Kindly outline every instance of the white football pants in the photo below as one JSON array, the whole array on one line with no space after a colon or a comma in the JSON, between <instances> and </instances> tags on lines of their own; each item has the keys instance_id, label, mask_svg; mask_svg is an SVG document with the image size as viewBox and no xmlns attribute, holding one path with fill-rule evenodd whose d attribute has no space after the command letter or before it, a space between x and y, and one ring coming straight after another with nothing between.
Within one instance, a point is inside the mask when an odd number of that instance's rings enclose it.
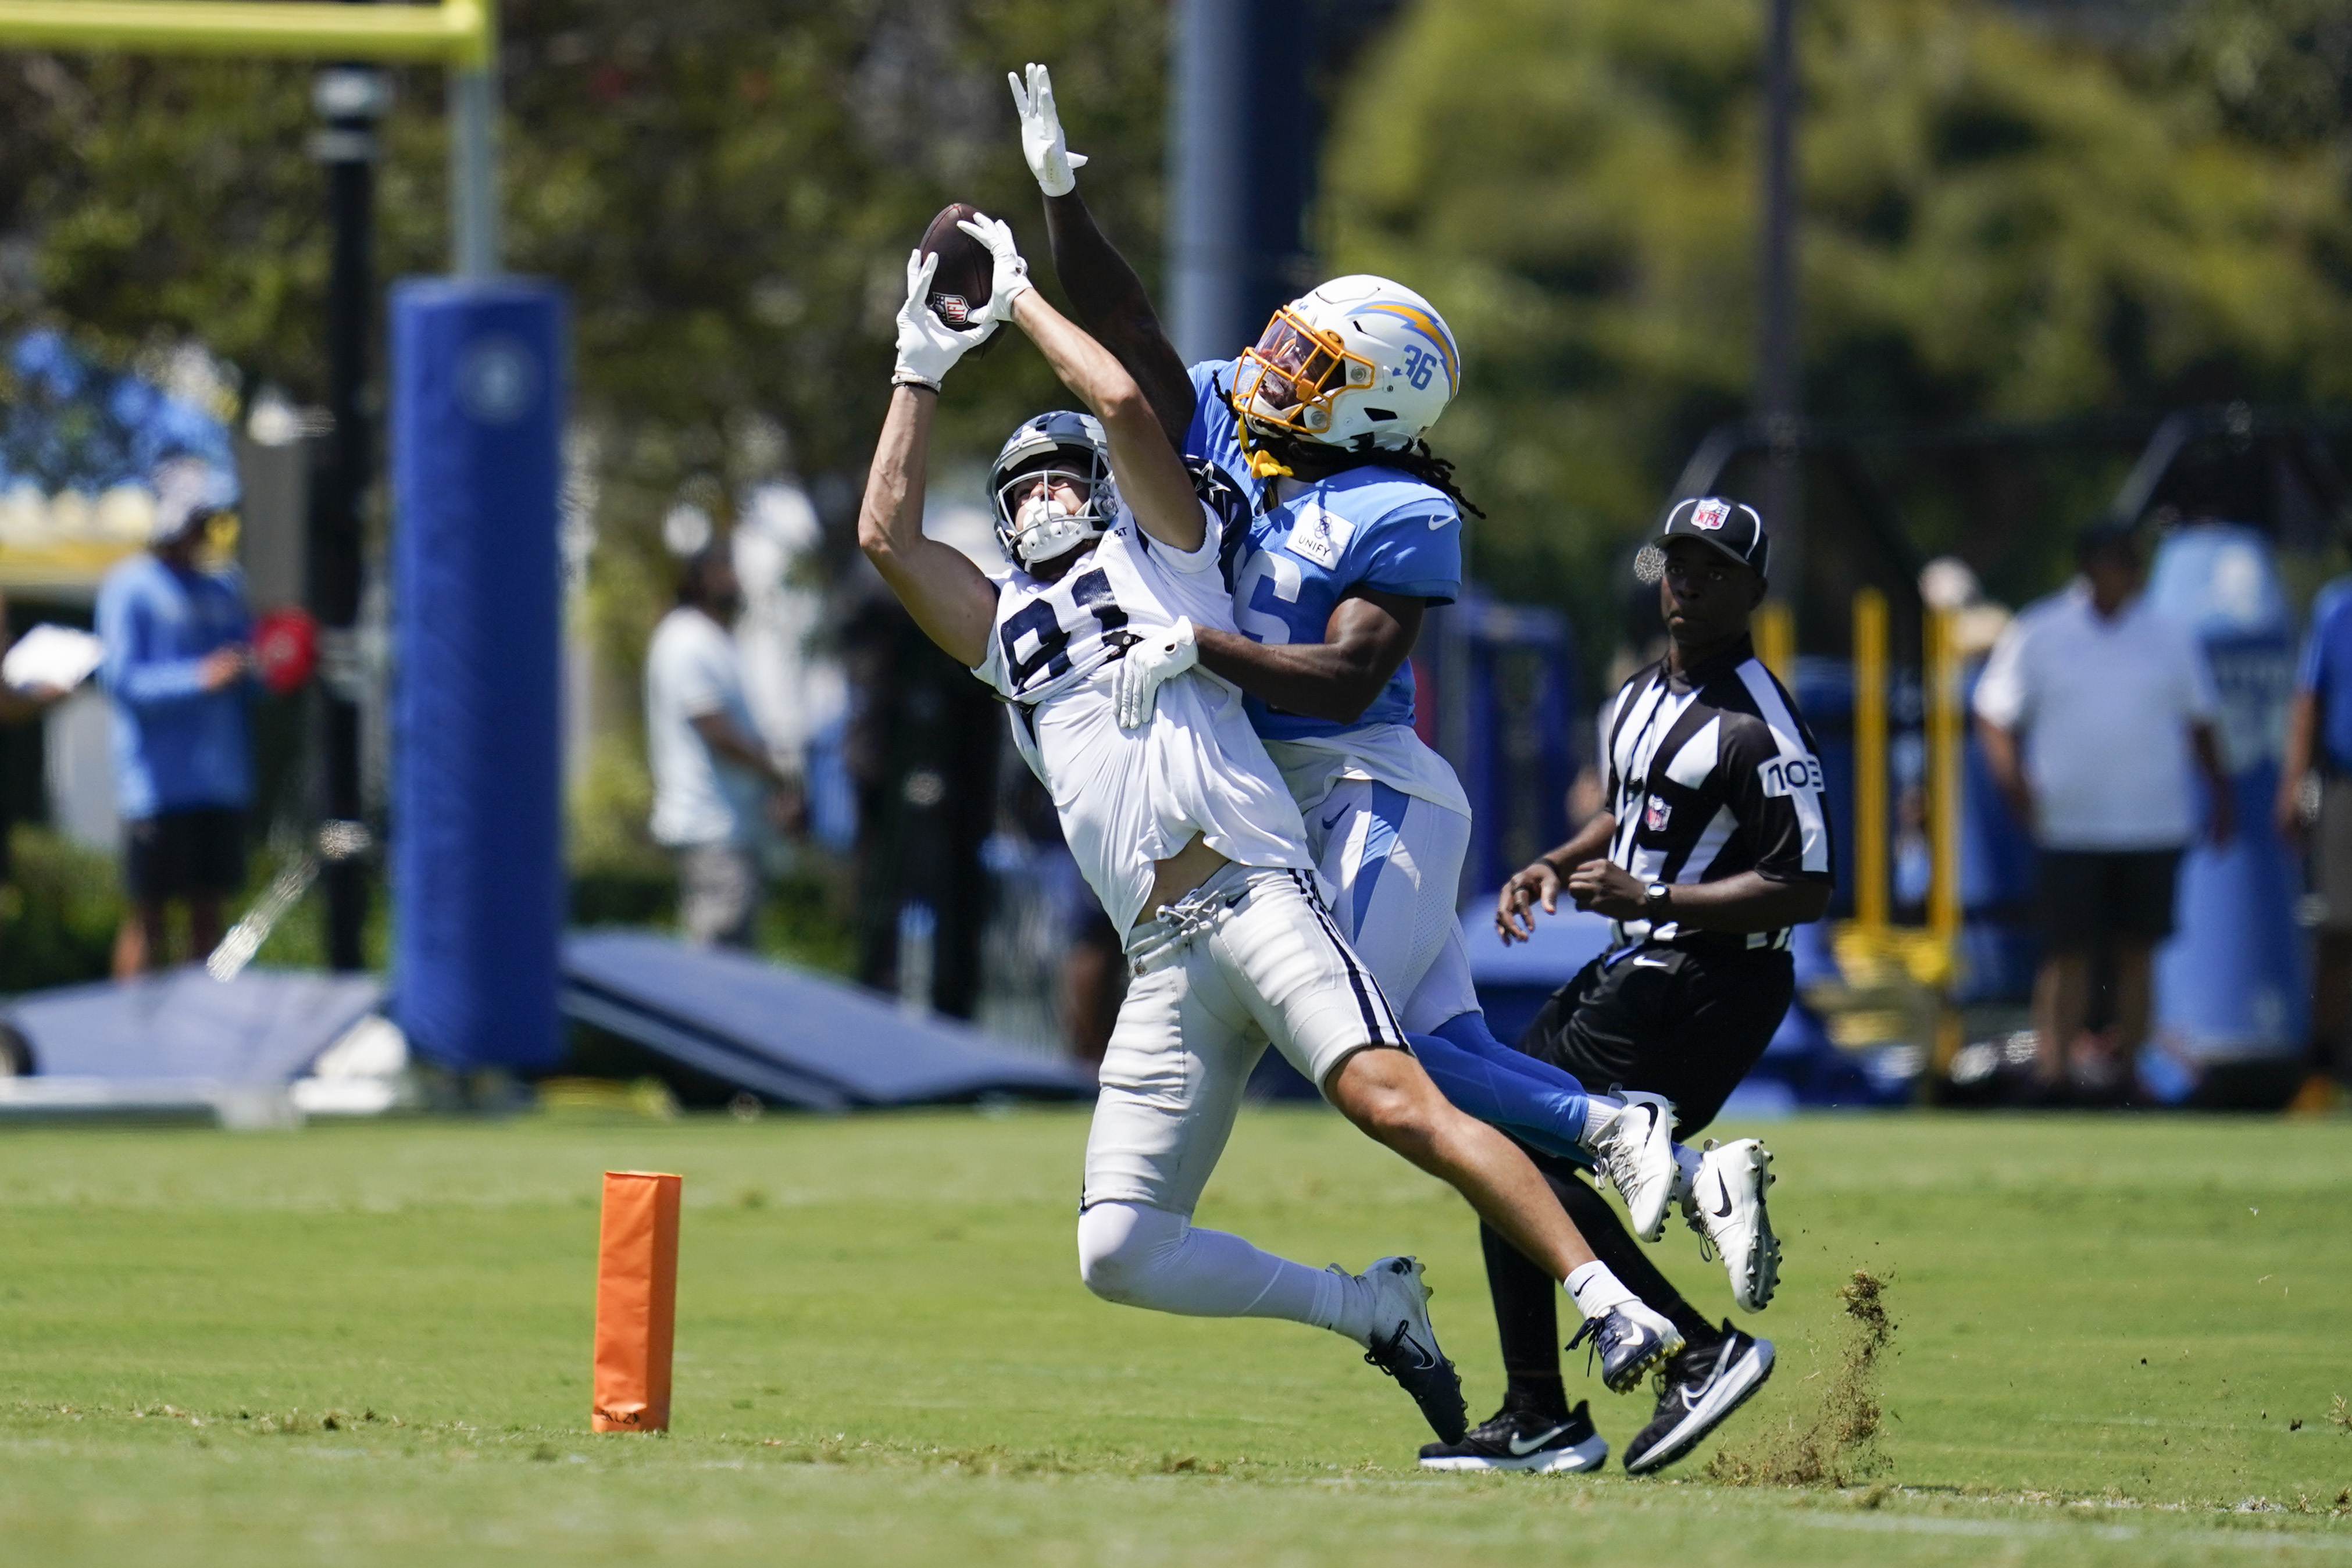
<instances>
[{"instance_id":1,"label":"white football pants","mask_svg":"<svg viewBox=\"0 0 2352 1568\"><path fill-rule=\"evenodd\" d=\"M1456 910L1460 873L1470 838L1471 820L1460 812L1376 780L1341 779L1320 803L1305 812L1308 846L1328 885L1336 890L1330 909L1343 935L1391 998L1402 999L1398 1014L1408 1034L1431 1034L1452 1018L1479 1009Z\"/></svg>"},{"instance_id":2,"label":"white football pants","mask_svg":"<svg viewBox=\"0 0 2352 1568\"><path fill-rule=\"evenodd\" d=\"M1310 1082L1322 1087L1348 1056L1369 1046L1411 1049L1377 982L1343 940L1305 872L1227 865L1155 919L1139 924L1126 943L1130 979L1099 1073L1100 1090L1087 1149L1083 1207L1104 1202L1135 1203L1189 1218L1225 1145L1251 1071L1269 1041Z\"/></svg>"}]
</instances>

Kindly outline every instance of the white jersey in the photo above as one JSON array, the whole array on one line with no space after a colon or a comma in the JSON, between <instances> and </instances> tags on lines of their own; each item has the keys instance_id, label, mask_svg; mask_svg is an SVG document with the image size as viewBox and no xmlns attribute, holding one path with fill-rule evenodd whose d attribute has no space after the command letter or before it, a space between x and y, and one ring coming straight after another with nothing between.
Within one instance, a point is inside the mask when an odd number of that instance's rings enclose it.
<instances>
[{"instance_id":1,"label":"white jersey","mask_svg":"<svg viewBox=\"0 0 2352 1568\"><path fill-rule=\"evenodd\" d=\"M1014 566L991 573L1000 596L986 657L973 673L1013 704L1013 730L1022 754L1052 795L1069 850L1117 928L1126 933L1143 913L1154 876L1153 862L1177 854L1197 834L1232 862L1249 867L1313 870L1299 811L1246 716L1239 689L1198 667L1159 686L1155 717L1141 729L1125 730L1117 724L1111 693L1113 665L1129 643L1189 617L1196 625L1232 630L1231 591L1220 559L1231 525L1245 522L1245 509L1230 488L1204 482L1206 537L1197 550L1183 553L1149 538L1123 508L1115 526L1056 581L1044 582Z\"/></svg>"}]
</instances>

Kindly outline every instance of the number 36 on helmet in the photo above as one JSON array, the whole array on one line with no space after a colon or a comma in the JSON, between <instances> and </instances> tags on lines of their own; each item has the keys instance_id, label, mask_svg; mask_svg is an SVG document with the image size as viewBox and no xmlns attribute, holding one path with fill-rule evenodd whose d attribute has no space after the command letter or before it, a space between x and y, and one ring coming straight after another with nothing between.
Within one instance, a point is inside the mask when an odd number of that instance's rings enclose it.
<instances>
[{"instance_id":1,"label":"number 36 on helmet","mask_svg":"<svg viewBox=\"0 0 2352 1568\"><path fill-rule=\"evenodd\" d=\"M1276 311L1257 343L1239 358L1230 397L1233 408L1253 436L1282 435L1358 451L1407 449L1436 421L1458 390L1461 369L1458 347L1445 321L1423 296L1388 278L1351 274L1327 282Z\"/></svg>"}]
</instances>

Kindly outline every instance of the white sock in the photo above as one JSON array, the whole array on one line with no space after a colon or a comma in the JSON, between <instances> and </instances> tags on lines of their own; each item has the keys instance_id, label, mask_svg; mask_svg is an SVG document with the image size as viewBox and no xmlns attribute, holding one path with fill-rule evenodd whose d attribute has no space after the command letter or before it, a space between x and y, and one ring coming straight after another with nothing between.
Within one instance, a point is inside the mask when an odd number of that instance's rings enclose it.
<instances>
[{"instance_id":1,"label":"white sock","mask_svg":"<svg viewBox=\"0 0 2352 1568\"><path fill-rule=\"evenodd\" d=\"M1597 1152L1607 1131L1625 1107L1623 1100L1598 1094L1588 1094L1586 1117L1582 1138L1583 1146L1588 1150Z\"/></svg>"},{"instance_id":2,"label":"white sock","mask_svg":"<svg viewBox=\"0 0 2352 1568\"><path fill-rule=\"evenodd\" d=\"M1598 1317L1614 1307L1637 1299L1601 1261L1596 1260L1574 1270L1563 1283L1582 1315L1587 1318Z\"/></svg>"},{"instance_id":3,"label":"white sock","mask_svg":"<svg viewBox=\"0 0 2352 1568\"><path fill-rule=\"evenodd\" d=\"M1370 1348L1374 1308L1372 1291L1361 1277L1328 1270L1319 1276L1315 1309L1318 1315L1310 1321Z\"/></svg>"},{"instance_id":4,"label":"white sock","mask_svg":"<svg viewBox=\"0 0 2352 1568\"><path fill-rule=\"evenodd\" d=\"M1668 1205L1690 1203L1695 1183L1701 1163L1701 1154L1682 1144L1675 1144L1674 1147L1676 1173Z\"/></svg>"},{"instance_id":5,"label":"white sock","mask_svg":"<svg viewBox=\"0 0 2352 1568\"><path fill-rule=\"evenodd\" d=\"M1079 1218L1078 1245L1081 1275L1091 1290L1113 1301L1182 1315L1280 1318L1333 1330L1369 1343L1371 1307L1369 1291L1358 1281L1318 1270L1258 1249L1236 1235L1192 1227L1185 1218L1140 1205L1112 1202L1090 1206Z\"/></svg>"}]
</instances>

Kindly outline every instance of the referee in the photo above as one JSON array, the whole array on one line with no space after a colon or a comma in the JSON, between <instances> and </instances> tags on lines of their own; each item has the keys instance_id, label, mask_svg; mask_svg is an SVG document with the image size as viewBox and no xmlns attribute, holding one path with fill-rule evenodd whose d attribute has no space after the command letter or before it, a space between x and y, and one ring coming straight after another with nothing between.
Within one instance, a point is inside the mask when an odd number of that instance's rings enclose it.
<instances>
[{"instance_id":1,"label":"referee","mask_svg":"<svg viewBox=\"0 0 2352 1568\"><path fill-rule=\"evenodd\" d=\"M1496 922L1506 941L1532 936L1535 904L1551 912L1563 887L1577 906L1612 918L1612 945L1549 999L1517 1046L1593 1086L1650 1091L1675 1102L1678 1141L1696 1136L1767 1048L1794 993L1790 928L1824 915L1832 889L1832 846L1814 741L1787 692L1755 655L1748 622L1765 593L1769 542L1760 517L1748 506L1714 497L1679 502L1636 570L1658 581L1670 651L1622 687L1603 716L1608 806L1563 844L1514 875L1501 891ZM1623 1454L1629 1472L1654 1471L1685 1455L1768 1378L1772 1344L1702 1316L1665 1281L1577 1166L1538 1154L1534 1159L1597 1254L1644 1302L1674 1322L1686 1347L1666 1365L1657 1413ZM1481 1229L1508 1385L1502 1410L1458 1444L1423 1448L1432 1468L1584 1469L1606 1457L1583 1406L1569 1410L1559 1368L1553 1282L1496 1232ZM1675 1191L1696 1229L1702 1216L1751 1211L1753 1245L1724 1249L1736 1299L1754 1310L1770 1298L1779 1256L1761 1203L1769 1155L1746 1139L1700 1158L1686 1152Z\"/></svg>"}]
</instances>

